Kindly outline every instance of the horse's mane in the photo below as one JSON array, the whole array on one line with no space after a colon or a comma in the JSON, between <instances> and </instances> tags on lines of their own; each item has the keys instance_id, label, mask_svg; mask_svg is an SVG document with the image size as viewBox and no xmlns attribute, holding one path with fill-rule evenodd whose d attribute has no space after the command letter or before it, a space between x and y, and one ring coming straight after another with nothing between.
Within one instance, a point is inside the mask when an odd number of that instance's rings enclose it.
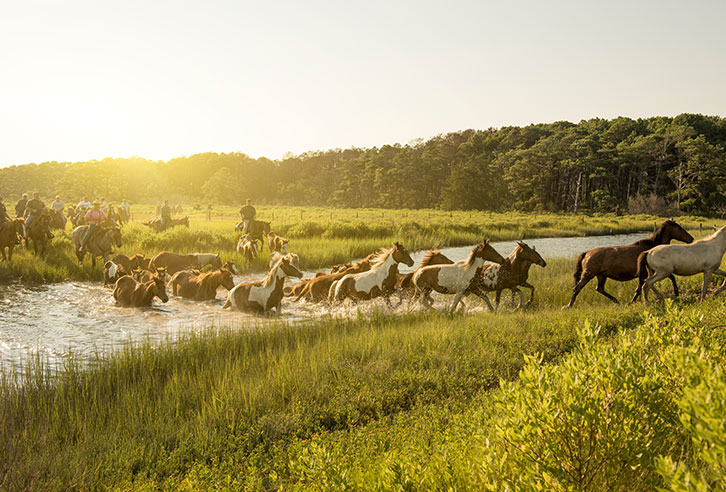
<instances>
[{"instance_id":1,"label":"horse's mane","mask_svg":"<svg viewBox=\"0 0 726 492\"><path fill-rule=\"evenodd\" d=\"M473 248L466 260L465 263L466 266L471 266L474 260L476 254L480 249L483 246L480 244Z\"/></svg>"},{"instance_id":2,"label":"horse's mane","mask_svg":"<svg viewBox=\"0 0 726 492\"><path fill-rule=\"evenodd\" d=\"M271 286L275 281L276 275L279 268L284 258L280 258L270 270L267 276L262 283L262 287L266 288Z\"/></svg>"},{"instance_id":3,"label":"horse's mane","mask_svg":"<svg viewBox=\"0 0 726 492\"><path fill-rule=\"evenodd\" d=\"M441 254L440 250L436 249L428 251L422 260L420 266L423 267L429 265L429 264L436 255L440 255Z\"/></svg>"},{"instance_id":4,"label":"horse's mane","mask_svg":"<svg viewBox=\"0 0 726 492\"><path fill-rule=\"evenodd\" d=\"M379 251L372 256L370 260L371 264L371 270L376 268L382 265L393 252L393 248L384 248Z\"/></svg>"}]
</instances>

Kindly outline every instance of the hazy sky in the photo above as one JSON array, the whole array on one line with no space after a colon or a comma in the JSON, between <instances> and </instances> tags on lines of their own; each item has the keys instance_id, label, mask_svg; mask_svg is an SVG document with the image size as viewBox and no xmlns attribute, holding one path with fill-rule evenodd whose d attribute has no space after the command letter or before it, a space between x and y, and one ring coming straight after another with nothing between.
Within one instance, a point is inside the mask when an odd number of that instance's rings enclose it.
<instances>
[{"instance_id":1,"label":"hazy sky","mask_svg":"<svg viewBox=\"0 0 726 492\"><path fill-rule=\"evenodd\" d=\"M240 151L256 157L351 146L368 147L423 138L450 131L598 117L673 115L688 111L726 117L726 2L638 1L385 1L346 2L294 1L158 1L0 0L0 165L57 160L79 160L134 156L163 159L209 151L224 152Z\"/></svg>"}]
</instances>

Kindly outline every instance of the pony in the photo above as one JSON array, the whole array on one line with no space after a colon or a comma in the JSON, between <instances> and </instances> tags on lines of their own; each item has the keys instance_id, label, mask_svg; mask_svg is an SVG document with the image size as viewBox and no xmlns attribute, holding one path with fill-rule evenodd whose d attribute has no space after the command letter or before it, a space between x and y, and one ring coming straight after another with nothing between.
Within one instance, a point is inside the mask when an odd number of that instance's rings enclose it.
<instances>
[{"instance_id":1,"label":"pony","mask_svg":"<svg viewBox=\"0 0 726 492\"><path fill-rule=\"evenodd\" d=\"M187 217L177 219L171 219L162 227L161 219L157 218L150 219L142 223L147 226L154 231L158 233L170 228L178 226L184 226L189 228L189 218Z\"/></svg>"},{"instance_id":2,"label":"pony","mask_svg":"<svg viewBox=\"0 0 726 492\"><path fill-rule=\"evenodd\" d=\"M151 306L154 297L157 297L164 303L168 302L165 283L162 279L155 275L151 276L150 280L143 283L138 282L132 277L127 275L118 279L114 285L113 296L117 304L124 307L140 307Z\"/></svg>"},{"instance_id":3,"label":"pony","mask_svg":"<svg viewBox=\"0 0 726 492\"><path fill-rule=\"evenodd\" d=\"M278 260L284 256L288 258L291 262L293 264L299 269L300 268L299 263L299 256L295 253L288 253L284 255L277 251L273 251L270 256L269 261L269 268L271 269Z\"/></svg>"},{"instance_id":4,"label":"pony","mask_svg":"<svg viewBox=\"0 0 726 492\"><path fill-rule=\"evenodd\" d=\"M233 274L235 275L239 275L239 271L236 265L234 260L228 260L223 264L222 268L224 268L228 270Z\"/></svg>"},{"instance_id":5,"label":"pony","mask_svg":"<svg viewBox=\"0 0 726 492\"><path fill-rule=\"evenodd\" d=\"M507 289L512 290L512 296L519 293L519 303L515 309L520 309L524 301L524 295L518 287L522 286L531 289L531 296L525 305L531 305L534 295L534 287L527 282L530 266L534 264L546 268L546 262L539 254L534 247L530 247L522 241L518 241L516 247L505 259L501 264L488 264L483 266L470 287L469 292L478 296L485 301L490 310L496 311L499 306L502 290ZM493 310L486 293L486 292L496 291L496 302Z\"/></svg>"},{"instance_id":6,"label":"pony","mask_svg":"<svg viewBox=\"0 0 726 492\"><path fill-rule=\"evenodd\" d=\"M118 254L112 258L113 262L123 267L127 272L131 272L133 270L137 268L144 269L149 269L149 264L151 259L142 255L137 253L133 256L129 258L127 255L122 254Z\"/></svg>"},{"instance_id":7,"label":"pony","mask_svg":"<svg viewBox=\"0 0 726 492\"><path fill-rule=\"evenodd\" d=\"M160 267L166 267L168 273L172 275L178 271L191 267L196 267L201 268L207 265L211 265L212 269L220 268L222 265L221 259L219 254L192 254L182 255L165 251L154 256L149 265L150 269L154 269Z\"/></svg>"},{"instance_id":8,"label":"pony","mask_svg":"<svg viewBox=\"0 0 726 492\"><path fill-rule=\"evenodd\" d=\"M243 257L246 262L248 266L258 255L258 241L255 239L250 240L249 235L245 234L246 235L241 236L237 245L237 252Z\"/></svg>"},{"instance_id":9,"label":"pony","mask_svg":"<svg viewBox=\"0 0 726 492\"><path fill-rule=\"evenodd\" d=\"M42 256L45 252L47 247L48 239L47 231L50 223L50 214L47 208L44 208L34 219L29 227L26 227L26 247L29 247L29 240L33 240L33 245L34 253ZM40 245L40 254L38 251L38 245Z\"/></svg>"},{"instance_id":10,"label":"pony","mask_svg":"<svg viewBox=\"0 0 726 492\"><path fill-rule=\"evenodd\" d=\"M394 290L396 283L399 263L403 263L410 267L415 263L406 249L400 242L395 242L392 248L381 250L372 262L369 271L360 273L348 273L331 285L329 292L329 299L331 303L340 302L347 298L351 298L355 300L364 299L371 299L382 296L389 308L393 308L390 301L389 296Z\"/></svg>"},{"instance_id":11,"label":"pony","mask_svg":"<svg viewBox=\"0 0 726 492\"><path fill-rule=\"evenodd\" d=\"M0 250L2 253L3 260L12 261L13 250L16 244L19 244L19 237L22 237L24 226L24 218L14 218L0 225ZM6 247L8 250L7 257L5 251Z\"/></svg>"},{"instance_id":12,"label":"pony","mask_svg":"<svg viewBox=\"0 0 726 492\"><path fill-rule=\"evenodd\" d=\"M674 239L690 244L694 238L674 220L670 219L663 222L650 238L640 240L630 245L624 246L599 247L580 254L577 260L574 276L575 284L570 302L566 307L572 307L578 294L592 278L597 277L598 282L595 290L618 305L618 300L605 291L605 283L608 278L618 281L628 281L637 278L638 258L641 253L659 245L668 244ZM675 279L672 275L670 277L675 294L678 295L678 289ZM639 295L639 289L631 302L634 302Z\"/></svg>"},{"instance_id":13,"label":"pony","mask_svg":"<svg viewBox=\"0 0 726 492\"><path fill-rule=\"evenodd\" d=\"M703 272L703 282L699 301L704 301L713 273L726 277L726 271L719 268L726 250L726 226L723 226L712 234L691 244L679 245L660 245L642 253L638 259L638 271L639 283L634 300L642 290L644 304L648 302L648 290L652 288L660 301L664 296L655 288L655 283L665 278L673 275L688 276ZM726 280L714 291L714 296L726 289Z\"/></svg>"},{"instance_id":14,"label":"pony","mask_svg":"<svg viewBox=\"0 0 726 492\"><path fill-rule=\"evenodd\" d=\"M104 287L115 283L121 277L129 274L127 270L122 266L112 261L107 261L104 265Z\"/></svg>"},{"instance_id":15,"label":"pony","mask_svg":"<svg viewBox=\"0 0 726 492\"><path fill-rule=\"evenodd\" d=\"M331 274L324 274L302 282L292 287L290 295L296 295L294 302L298 302L303 297L308 301L316 303L329 299L329 292L332 284L343 277L347 274L353 274L365 272L371 270L371 263L373 259L378 253L372 253L365 258L353 264L347 269ZM301 286L304 282L306 284Z\"/></svg>"},{"instance_id":16,"label":"pony","mask_svg":"<svg viewBox=\"0 0 726 492\"><path fill-rule=\"evenodd\" d=\"M289 240L282 237L278 235L273 231L268 233L267 238L268 244L270 251L276 251L281 252L285 255L287 252L287 248Z\"/></svg>"},{"instance_id":17,"label":"pony","mask_svg":"<svg viewBox=\"0 0 726 492\"><path fill-rule=\"evenodd\" d=\"M413 277L415 272L424 267L429 265L446 264L451 264L455 263L437 249L429 251L422 260L418 268L412 272L404 274L397 274L397 278L394 290L399 293L399 306L402 304L404 297L414 297L416 292L416 288L413 282Z\"/></svg>"},{"instance_id":18,"label":"pony","mask_svg":"<svg viewBox=\"0 0 726 492\"><path fill-rule=\"evenodd\" d=\"M215 299L217 290L220 285L229 291L233 289L235 285L233 280L233 276L231 271L221 267L220 269L198 275L193 275L186 271L177 272L171 279L170 283L173 296L174 295L199 301Z\"/></svg>"},{"instance_id":19,"label":"pony","mask_svg":"<svg viewBox=\"0 0 726 492\"><path fill-rule=\"evenodd\" d=\"M164 281L165 284L167 284L171 278L167 271L165 267L157 267L154 272L144 269L138 268L132 271L131 275L136 281L141 282L145 282L149 281L152 277L156 276ZM195 270L194 273L198 275L200 273L199 270Z\"/></svg>"},{"instance_id":20,"label":"pony","mask_svg":"<svg viewBox=\"0 0 726 492\"><path fill-rule=\"evenodd\" d=\"M72 240L75 248L75 252L81 266L87 252L90 256L93 267L96 263L96 257L103 257L104 263L108 261L114 245L120 248L122 245L122 237L120 229L115 227L106 229L101 229L88 239L84 252L79 252L80 245L88 227L84 225L74 228L72 235Z\"/></svg>"},{"instance_id":21,"label":"pony","mask_svg":"<svg viewBox=\"0 0 726 492\"><path fill-rule=\"evenodd\" d=\"M281 303L283 296L283 286L286 276L302 278L302 272L285 257L282 257L273 267L264 280L238 284L229 292L223 308L234 308L238 310L262 313L275 308L278 315L281 314Z\"/></svg>"},{"instance_id":22,"label":"pony","mask_svg":"<svg viewBox=\"0 0 726 492\"><path fill-rule=\"evenodd\" d=\"M251 220L248 226L247 233L250 239L257 239L260 243L260 252L264 249L265 240L265 236L271 232L271 227L269 222L262 221L256 220ZM243 230L242 229L241 223L237 224L240 228L239 230Z\"/></svg>"},{"instance_id":23,"label":"pony","mask_svg":"<svg viewBox=\"0 0 726 492\"><path fill-rule=\"evenodd\" d=\"M414 273L413 281L421 302L424 306L429 307L433 306L433 300L430 296L431 291L447 294L456 294L451 310L454 310L461 299L467 292L479 269L483 266L485 261L490 261L501 264L504 259L491 245L488 239L474 247L467 258L451 264L430 265L420 268Z\"/></svg>"}]
</instances>

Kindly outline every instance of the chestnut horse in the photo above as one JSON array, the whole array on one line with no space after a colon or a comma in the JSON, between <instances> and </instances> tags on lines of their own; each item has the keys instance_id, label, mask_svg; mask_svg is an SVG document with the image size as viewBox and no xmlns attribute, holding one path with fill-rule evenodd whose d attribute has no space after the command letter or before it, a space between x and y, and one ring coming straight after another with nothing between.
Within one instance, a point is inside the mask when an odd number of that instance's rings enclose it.
<instances>
[{"instance_id":1,"label":"chestnut horse","mask_svg":"<svg viewBox=\"0 0 726 492\"><path fill-rule=\"evenodd\" d=\"M369 271L371 267L371 261L378 253L376 252L342 270L340 270L335 273L318 275L314 278L303 281L292 287L287 295L296 295L295 303L304 297L307 301L317 303L328 299L330 287L336 281L340 279L347 274L354 274Z\"/></svg>"},{"instance_id":2,"label":"chestnut horse","mask_svg":"<svg viewBox=\"0 0 726 492\"><path fill-rule=\"evenodd\" d=\"M157 276L153 275L150 280L144 283L140 283L130 276L126 275L117 280L114 287L113 296L117 304L124 307L140 307L151 306L154 297L158 297L165 304L168 300L168 296L166 292L165 282Z\"/></svg>"},{"instance_id":3,"label":"chestnut horse","mask_svg":"<svg viewBox=\"0 0 726 492\"><path fill-rule=\"evenodd\" d=\"M285 254L287 253L287 248L289 240L282 237L278 235L272 230L267 236L268 246L271 251L276 251Z\"/></svg>"},{"instance_id":4,"label":"chestnut horse","mask_svg":"<svg viewBox=\"0 0 726 492\"><path fill-rule=\"evenodd\" d=\"M217 290L220 285L229 291L234 288L233 273L225 268L221 268L216 270L199 275L191 275L190 272L184 271L177 272L171 279L171 294L199 301L211 300L216 297Z\"/></svg>"},{"instance_id":5,"label":"chestnut horse","mask_svg":"<svg viewBox=\"0 0 726 492\"><path fill-rule=\"evenodd\" d=\"M11 261L12 259L13 250L16 244L19 244L19 237L22 237L24 226L24 218L15 218L0 225L0 250L2 253L3 261L6 260ZM8 247L8 252L7 257L5 251Z\"/></svg>"},{"instance_id":6,"label":"chestnut horse","mask_svg":"<svg viewBox=\"0 0 726 492\"><path fill-rule=\"evenodd\" d=\"M289 276L301 278L303 273L284 256L270 271L264 280L255 282L241 283L235 286L229 293L223 308L232 307L239 310L263 313L276 307L277 315L281 314L281 303L283 296L283 286L285 278Z\"/></svg>"},{"instance_id":7,"label":"chestnut horse","mask_svg":"<svg viewBox=\"0 0 726 492\"><path fill-rule=\"evenodd\" d=\"M504 259L490 244L488 239L472 249L467 259L458 261L452 264L436 265L431 265L418 269L413 276L413 282L417 289L417 295L421 295L420 299L423 306L430 307L434 304L430 295L432 290L444 294L455 294L456 296L452 305L452 311L467 292L478 271L483 266L485 261L491 261L497 263L502 263Z\"/></svg>"},{"instance_id":8,"label":"chestnut horse","mask_svg":"<svg viewBox=\"0 0 726 492\"><path fill-rule=\"evenodd\" d=\"M138 282L144 283L148 281L155 276L156 276L166 283L168 283L171 277L169 275L165 267L157 267L154 272L150 271L150 270L138 268L131 271L131 276ZM197 269L196 274L200 274Z\"/></svg>"},{"instance_id":9,"label":"chestnut horse","mask_svg":"<svg viewBox=\"0 0 726 492\"><path fill-rule=\"evenodd\" d=\"M397 274L397 279L395 289L399 294L399 307L402 303L405 296L413 298L416 292L416 288L413 282L413 276L419 269L429 265L447 264L451 264L455 263L437 249L431 250L425 255L417 269L412 272L404 274Z\"/></svg>"},{"instance_id":10,"label":"chestnut horse","mask_svg":"<svg viewBox=\"0 0 726 492\"><path fill-rule=\"evenodd\" d=\"M79 264L83 263L86 253L90 255L93 267L95 267L97 256L103 257L104 263L108 261L114 246L121 248L122 244L122 237L120 229L114 227L103 230L103 228L97 232L87 241L85 251L79 252L81 241L87 230L88 226L80 226L75 228L72 234L72 239Z\"/></svg>"},{"instance_id":11,"label":"chestnut horse","mask_svg":"<svg viewBox=\"0 0 726 492\"><path fill-rule=\"evenodd\" d=\"M123 254L119 254L113 257L112 261L117 264L123 267L127 272L131 272L133 270L137 268L144 269L149 269L149 265L151 259L141 254L138 253L133 256L129 258L128 256Z\"/></svg>"},{"instance_id":12,"label":"chestnut horse","mask_svg":"<svg viewBox=\"0 0 726 492\"><path fill-rule=\"evenodd\" d=\"M395 287L399 263L403 263L410 267L415 263L406 249L400 242L395 242L392 248L382 250L373 260L369 271L361 273L348 273L331 285L329 292L329 299L331 303L340 302L347 298L355 300L367 300L382 296L389 308L393 308L389 298Z\"/></svg>"},{"instance_id":13,"label":"chestnut horse","mask_svg":"<svg viewBox=\"0 0 726 492\"><path fill-rule=\"evenodd\" d=\"M670 219L665 221L652 235L649 239L642 239L630 245L623 246L600 247L585 252L579 255L574 276L575 284L570 302L566 307L572 307L578 294L590 280L597 276L598 282L595 290L618 305L618 300L604 290L605 283L608 278L618 281L628 281L636 278L638 267L638 258L641 253L659 245L668 244L674 239L690 244L694 238L674 220ZM675 295L678 296L678 289L675 278L670 275ZM640 294L639 288L631 302L636 301Z\"/></svg>"}]
</instances>

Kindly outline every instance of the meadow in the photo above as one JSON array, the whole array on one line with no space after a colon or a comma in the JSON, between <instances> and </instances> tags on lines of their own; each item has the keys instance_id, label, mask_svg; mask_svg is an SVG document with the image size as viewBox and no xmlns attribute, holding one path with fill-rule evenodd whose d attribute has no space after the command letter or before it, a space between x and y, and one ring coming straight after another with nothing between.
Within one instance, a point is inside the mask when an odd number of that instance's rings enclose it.
<instances>
[{"instance_id":1,"label":"meadow","mask_svg":"<svg viewBox=\"0 0 726 492\"><path fill-rule=\"evenodd\" d=\"M473 245L485 239L498 240L614 234L653 230L653 224L662 222L662 218L645 215L632 216L551 214L468 212L448 212L433 210L340 209L312 207L259 206L258 219L271 221L273 231L291 240L289 250L299 254L303 269L322 268L365 256L373 251L399 240L411 251L439 247ZM210 221L206 220L204 211L187 210L183 215L190 215L190 228L178 227L156 234L140 222L154 216L154 205L139 205L132 208L132 222L123 228L123 245L119 251L130 255L140 253L150 256L165 250L180 253L207 252L221 254L224 260L233 259L242 270L264 271L267 267L268 253L262 255L246 266L235 250L240 233L234 231L237 208L215 207ZM87 258L84 266L79 266L74 254L69 224L66 230L58 233L46 255L42 259L21 248L17 249L12 263L0 262L0 282L19 281L42 283L75 280L102 280L102 264L92 269ZM693 231L712 226L707 219L699 217L680 217L678 222Z\"/></svg>"}]
</instances>

